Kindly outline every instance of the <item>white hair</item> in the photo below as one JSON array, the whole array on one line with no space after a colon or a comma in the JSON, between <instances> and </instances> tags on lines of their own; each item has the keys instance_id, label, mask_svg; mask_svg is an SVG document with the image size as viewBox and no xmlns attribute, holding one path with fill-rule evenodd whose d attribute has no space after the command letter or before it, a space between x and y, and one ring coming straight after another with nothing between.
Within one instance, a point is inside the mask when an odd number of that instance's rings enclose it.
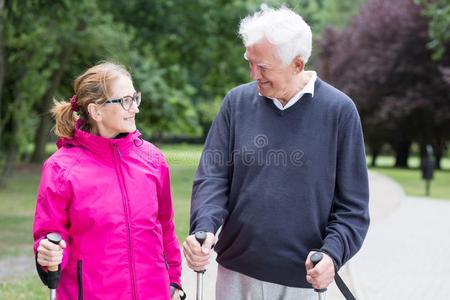
<instances>
[{"instance_id":1,"label":"white hair","mask_svg":"<svg viewBox=\"0 0 450 300\"><path fill-rule=\"evenodd\" d=\"M272 44L276 46L280 58L286 65L292 62L293 59L298 56L302 57L306 64L311 54L312 42L312 34L310 26L304 21L302 17L286 7L282 7L278 9L273 9L263 4L260 11L246 17L240 22L239 33L246 47L250 46L265 38Z\"/></svg>"}]
</instances>

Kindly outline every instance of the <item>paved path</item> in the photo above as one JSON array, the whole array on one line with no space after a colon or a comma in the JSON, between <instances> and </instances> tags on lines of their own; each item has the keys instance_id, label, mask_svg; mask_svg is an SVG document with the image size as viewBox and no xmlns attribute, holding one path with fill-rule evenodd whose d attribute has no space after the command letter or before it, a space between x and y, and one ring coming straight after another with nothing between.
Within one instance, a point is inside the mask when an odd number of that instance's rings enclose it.
<instances>
[{"instance_id":1,"label":"paved path","mask_svg":"<svg viewBox=\"0 0 450 300\"><path fill-rule=\"evenodd\" d=\"M450 201L433 200L407 196L393 213L380 222L375 222L371 227L364 245L360 252L350 263L352 274L360 299L371 300L406 299L410 300L437 299L450 299Z\"/></svg>"},{"instance_id":2,"label":"paved path","mask_svg":"<svg viewBox=\"0 0 450 300\"><path fill-rule=\"evenodd\" d=\"M7 278L15 276L21 276L25 274L29 274L35 270L35 266L33 258L33 254L30 250L30 256L22 256L16 257L12 259L4 259L0 260L0 283ZM36 275L37 277L37 272Z\"/></svg>"},{"instance_id":3,"label":"paved path","mask_svg":"<svg viewBox=\"0 0 450 300\"><path fill-rule=\"evenodd\" d=\"M450 266L450 201L441 200L423 199L415 197L406 197L401 187L389 178L376 173L370 172L370 201L371 225L364 244L360 252L343 267L339 272L358 300L421 299L450 299ZM204 284L204 292L205 300L214 300L214 288L217 265L214 260L205 275ZM185 289L189 296L195 299L196 276L185 264L182 277ZM329 289L328 300L339 300L344 299L334 284Z\"/></svg>"},{"instance_id":4,"label":"paved path","mask_svg":"<svg viewBox=\"0 0 450 300\"><path fill-rule=\"evenodd\" d=\"M398 184L387 178L376 173L370 173L370 190L371 195L370 208L372 221L367 237L361 251L340 270L341 275L354 293L358 300L381 300L450 299L450 231L450 201L427 199L415 197L406 197ZM13 260L0 261L0 280L6 279L11 272L20 275L34 270L33 256L29 257L19 257ZM213 259L204 278L204 300L213 300L217 265ZM190 299L195 299L196 275L184 263L182 278L184 287ZM329 288L328 300L339 300L344 299L334 285Z\"/></svg>"}]
</instances>

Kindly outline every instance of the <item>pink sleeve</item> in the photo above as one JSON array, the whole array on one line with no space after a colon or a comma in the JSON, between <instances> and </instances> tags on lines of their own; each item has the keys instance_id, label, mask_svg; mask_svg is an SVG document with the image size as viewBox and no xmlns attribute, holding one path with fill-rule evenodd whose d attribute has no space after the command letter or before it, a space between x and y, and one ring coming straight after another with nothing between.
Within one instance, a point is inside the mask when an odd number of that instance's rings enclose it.
<instances>
[{"instance_id":1,"label":"pink sleeve","mask_svg":"<svg viewBox=\"0 0 450 300\"><path fill-rule=\"evenodd\" d=\"M171 194L170 185L170 179L169 170L164 158L162 158L160 168L160 190L158 195L159 207L159 220L162 226L163 232L163 240L165 256L169 267L169 275L171 283L175 283L181 286L181 257L180 246L175 233L175 227L173 218L174 214Z\"/></svg>"},{"instance_id":2,"label":"pink sleeve","mask_svg":"<svg viewBox=\"0 0 450 300\"><path fill-rule=\"evenodd\" d=\"M36 254L39 243L48 233L53 232L59 233L66 242L67 247L65 248L61 267L62 269L67 265L70 245L68 238L68 226L69 222L68 215L68 206L72 197L72 193L67 183L63 170L54 163L46 162L43 167L42 175L38 190L35 215L33 228L34 246L34 251Z\"/></svg>"}]
</instances>

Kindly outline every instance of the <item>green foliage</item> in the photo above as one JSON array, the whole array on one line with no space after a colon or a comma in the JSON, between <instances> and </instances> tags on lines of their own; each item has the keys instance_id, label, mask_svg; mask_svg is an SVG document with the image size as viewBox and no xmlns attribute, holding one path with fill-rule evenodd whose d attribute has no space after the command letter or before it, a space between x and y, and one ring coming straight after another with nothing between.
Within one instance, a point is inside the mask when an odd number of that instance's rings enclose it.
<instances>
[{"instance_id":1,"label":"green foliage","mask_svg":"<svg viewBox=\"0 0 450 300\"><path fill-rule=\"evenodd\" d=\"M444 56L450 54L449 50L450 44L450 31L448 30L450 25L450 3L446 0L439 0L431 1L417 0L416 2L421 4L425 6L424 15L430 19L429 28L430 41L428 45L433 51L433 60L440 60L444 58Z\"/></svg>"},{"instance_id":2,"label":"green foliage","mask_svg":"<svg viewBox=\"0 0 450 300\"><path fill-rule=\"evenodd\" d=\"M62 68L66 69L54 96L60 98L67 98L72 94L71 87L73 78L87 66L116 53L125 53L129 38L122 25L114 23L111 16L100 11L95 1L85 1L76 2L70 1L56 1L48 3L44 1L11 1L6 5L5 40L5 47L7 55L5 86L3 94L2 121L0 125L5 133L2 137L1 148L15 147L17 152L22 153L27 142L31 140L39 118L38 109L43 101L52 101L43 98L51 84L55 73Z\"/></svg>"},{"instance_id":3,"label":"green foliage","mask_svg":"<svg viewBox=\"0 0 450 300\"><path fill-rule=\"evenodd\" d=\"M146 47L155 58L161 69L161 80L165 81L169 89L180 91L175 106L179 107L180 98L184 97L194 108L188 115L187 123L191 126L195 123L203 122L203 117L196 108L199 103L209 103L218 96L222 97L232 87L247 80L246 62L243 58L243 49L236 33L236 29L240 19L247 14L247 4L243 1L226 1L218 3L214 1L173 1L149 2L147 1L121 1L113 3L105 2L103 7L113 13L116 19L129 25L136 29L137 34L135 40L136 45L140 48ZM170 113L173 100L160 103L159 110L167 108ZM163 98L172 98L164 93ZM168 129L169 123L162 127ZM172 116L170 123L176 119Z\"/></svg>"},{"instance_id":4,"label":"green foliage","mask_svg":"<svg viewBox=\"0 0 450 300\"><path fill-rule=\"evenodd\" d=\"M102 60L110 60L123 64L129 68L133 76L136 88L143 92L143 100L138 119L138 126L145 136L166 137L178 136L191 137L205 136L226 92L233 87L249 80L247 64L243 57L244 49L237 33L240 20L249 14L259 9L264 1L252 0L213 1L175 0L167 1L123 0L113 1L101 0L59 1L27 0L11 0L5 2L4 15L5 23L4 34L7 70L2 92L0 131L5 133L0 138L0 163L7 150L13 149L22 159L26 159L28 145L32 143L38 123L48 112L41 112L44 103L54 97L67 100L73 93L72 86L74 78L87 68ZM356 2L345 0L337 2L329 0L289 1L283 3L302 14L317 35L327 25L342 26L357 10L362 0ZM269 5L275 7L282 5L282 1L265 1ZM57 74L62 73L58 81Z\"/></svg>"},{"instance_id":5,"label":"green foliage","mask_svg":"<svg viewBox=\"0 0 450 300\"><path fill-rule=\"evenodd\" d=\"M143 56L136 52L130 54L127 60L135 82L136 88L143 93L143 99L138 116L138 126L145 136L164 136L169 133L173 135L179 135L195 136L199 135L196 112L190 101L190 96L194 94L195 90L193 87L186 83L178 88L171 87L169 82L165 80L166 70L160 67L150 50L147 50ZM176 72L179 66L173 66L169 72ZM182 76L180 70L177 72Z\"/></svg>"}]
</instances>

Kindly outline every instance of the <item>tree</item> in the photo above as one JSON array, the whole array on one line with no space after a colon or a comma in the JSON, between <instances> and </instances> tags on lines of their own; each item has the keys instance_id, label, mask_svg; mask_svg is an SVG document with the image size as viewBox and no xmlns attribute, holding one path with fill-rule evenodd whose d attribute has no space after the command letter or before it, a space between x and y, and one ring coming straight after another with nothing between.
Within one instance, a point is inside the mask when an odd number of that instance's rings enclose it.
<instances>
[{"instance_id":1,"label":"tree","mask_svg":"<svg viewBox=\"0 0 450 300\"><path fill-rule=\"evenodd\" d=\"M3 106L2 97L2 92L5 73L5 67L4 38L3 34L4 28L4 0L0 0L0 118L2 115L2 110ZM2 141L3 124L1 123L3 123L0 119L0 141ZM2 177L0 173L0 188L4 185L2 181L3 175ZM0 158L0 164L1 162L1 156Z\"/></svg>"},{"instance_id":2,"label":"tree","mask_svg":"<svg viewBox=\"0 0 450 300\"><path fill-rule=\"evenodd\" d=\"M51 3L53 5L45 4L45 8L39 5L34 9L44 12L43 17L39 20L46 26L58 25L58 30L47 32L47 42L49 34L53 40L51 51L50 50L53 67L49 68L50 75L46 85L45 91L42 95L38 109L38 115L42 116L39 121L34 137L34 150L31 159L32 162L39 163L45 158L45 147L51 127L51 120L49 115L49 111L53 103L53 98L58 93L58 88L62 85L64 76L71 74L73 78L73 73L67 71L77 57L84 58L88 58L85 63L94 60L91 58L98 60L109 54L109 49L113 49L115 45L123 42L126 37L121 27L114 24L110 16L99 9L96 1L62 1ZM116 29L115 33L110 29ZM47 11L52 13L46 14ZM67 14L69 10L71 14ZM99 35L101 32L103 36Z\"/></svg>"},{"instance_id":3,"label":"tree","mask_svg":"<svg viewBox=\"0 0 450 300\"><path fill-rule=\"evenodd\" d=\"M128 67L133 75L136 88L143 92L143 99L137 125L146 137L205 136L225 94L230 88L249 80L247 63L243 57L244 49L237 33L240 20L260 7L260 0L202 1L184 0L161 1L127 0L109 1L103 0L57 1L29 0L0 0L0 167L4 178L17 160L41 162L45 155L45 146L49 139L51 123L48 112L54 98L67 100L72 94L72 83L74 78L88 67L102 60L112 60ZM286 4L302 15L318 34L327 23L342 27L364 0L357 0L357 6L350 0L343 0L337 3L333 0L287 0ZM268 4L276 7L280 6L279 1L269 0Z\"/></svg>"},{"instance_id":4,"label":"tree","mask_svg":"<svg viewBox=\"0 0 450 300\"><path fill-rule=\"evenodd\" d=\"M160 70L161 80L167 85L168 89L178 91L177 97L169 97L173 101L177 100L182 107L188 105L195 108L202 103L208 103L214 100L218 95L222 98L227 91L236 84L247 80L246 62L243 58L243 50L240 46L240 42L236 33L239 20L246 15L249 4L243 1L186 1L182 0L151 2L139 0L131 1L103 2L104 8L114 14L114 18L135 28L136 34L133 43L140 49L146 49L153 54ZM162 108L169 104L163 96L158 106L154 106L152 110L162 112L153 118L161 121L166 120L173 122L174 118L164 114ZM194 114L203 129L202 135L206 135L209 124L202 124L208 119L203 110L195 110L189 119L194 121Z\"/></svg>"},{"instance_id":5,"label":"tree","mask_svg":"<svg viewBox=\"0 0 450 300\"><path fill-rule=\"evenodd\" d=\"M409 0L397 0L393 2L378 0L370 0L363 7L360 14L353 19L350 25L341 32L328 29L320 41L323 50L319 57L318 68L326 78L352 97L357 102L362 118L368 144L375 157L383 143L389 143L396 152L396 167L406 167L411 144L415 141L423 148L427 144L432 144L441 152L444 142L450 140L449 87L444 82L442 77L433 75L439 73L438 64L432 60L432 52L426 46L428 39L428 21L422 14L422 7Z\"/></svg>"},{"instance_id":6,"label":"tree","mask_svg":"<svg viewBox=\"0 0 450 300\"><path fill-rule=\"evenodd\" d=\"M4 78L5 70L5 64L4 59L5 55L4 50L4 39L3 35L4 27L4 0L0 0L0 115L1 117L2 99L2 90ZM2 127L0 123L0 140L1 142L2 131Z\"/></svg>"},{"instance_id":7,"label":"tree","mask_svg":"<svg viewBox=\"0 0 450 300\"><path fill-rule=\"evenodd\" d=\"M432 0L434 1L417 0L418 3L424 6L423 14L430 20L429 25L429 29L430 41L427 46L433 51L433 59L438 61L445 57L445 56L449 54L450 32L448 31L448 27L450 23L450 4L445 0Z\"/></svg>"},{"instance_id":8,"label":"tree","mask_svg":"<svg viewBox=\"0 0 450 300\"><path fill-rule=\"evenodd\" d=\"M87 66L105 58L110 50L125 53L121 43L127 44L127 35L121 27L112 23L112 18L97 8L94 1L79 1L75 3L67 0L49 3L42 1L12 1L6 2L5 11L4 45L6 53L6 67L8 71L2 93L1 128L5 134L1 136L0 146L3 178L7 176L15 162L23 155L34 137L35 144L33 157L34 161L41 162L44 157L44 151L51 127L48 112L54 97L67 97L72 94L71 87L74 76Z\"/></svg>"},{"instance_id":9,"label":"tree","mask_svg":"<svg viewBox=\"0 0 450 300\"><path fill-rule=\"evenodd\" d=\"M439 69L444 80L450 85L450 31L448 30L450 22L450 5L447 0L441 0L427 1L422 0L417 1L426 7L422 13L430 20L429 29L430 40L428 46L433 52L433 59L440 64Z\"/></svg>"}]
</instances>

